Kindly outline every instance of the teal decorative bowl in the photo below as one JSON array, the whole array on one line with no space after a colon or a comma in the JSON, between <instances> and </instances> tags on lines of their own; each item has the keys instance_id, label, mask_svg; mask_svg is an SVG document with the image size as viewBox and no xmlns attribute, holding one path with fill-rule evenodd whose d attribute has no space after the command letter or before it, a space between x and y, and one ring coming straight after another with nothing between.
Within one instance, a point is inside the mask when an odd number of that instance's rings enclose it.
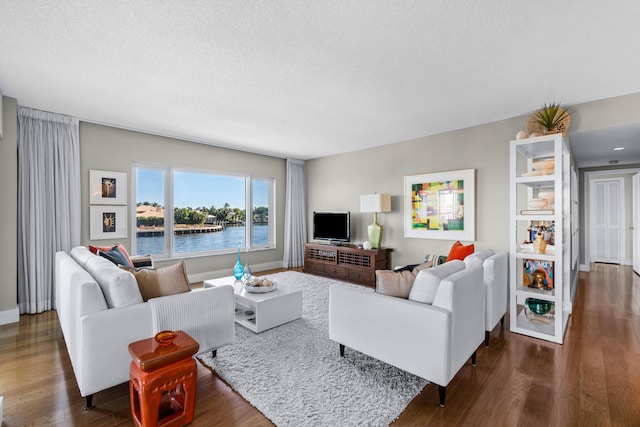
<instances>
[{"instance_id":1,"label":"teal decorative bowl","mask_svg":"<svg viewBox=\"0 0 640 427\"><path fill-rule=\"evenodd\" d=\"M550 301L533 298L527 298L525 301L525 305L534 313L537 315L544 315L548 313L553 307L554 302Z\"/></svg>"}]
</instances>

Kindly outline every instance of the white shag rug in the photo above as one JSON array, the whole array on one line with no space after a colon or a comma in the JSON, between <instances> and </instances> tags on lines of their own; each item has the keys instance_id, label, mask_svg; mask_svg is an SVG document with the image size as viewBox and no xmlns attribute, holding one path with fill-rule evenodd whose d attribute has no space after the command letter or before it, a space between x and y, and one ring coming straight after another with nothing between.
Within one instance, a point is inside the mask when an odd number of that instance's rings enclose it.
<instances>
[{"instance_id":1,"label":"white shag rug","mask_svg":"<svg viewBox=\"0 0 640 427\"><path fill-rule=\"evenodd\" d=\"M398 417L411 400L423 389L427 381L368 356L347 348L343 358L339 353L339 344L328 338L328 315L329 287L333 284L354 287L349 284L302 273L289 271L267 276L279 283L288 282L300 283L303 287L303 318L257 334L236 324L236 343L218 350L216 358L206 355L198 356L202 363L214 370L235 390L279 427L326 426L387 426Z\"/></svg>"}]
</instances>

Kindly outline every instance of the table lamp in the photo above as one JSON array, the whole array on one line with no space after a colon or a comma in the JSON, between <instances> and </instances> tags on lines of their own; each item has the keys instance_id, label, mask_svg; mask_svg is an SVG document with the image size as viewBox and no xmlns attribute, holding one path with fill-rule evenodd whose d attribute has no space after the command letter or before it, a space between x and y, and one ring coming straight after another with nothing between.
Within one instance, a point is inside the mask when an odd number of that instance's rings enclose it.
<instances>
[{"instance_id":1,"label":"table lamp","mask_svg":"<svg viewBox=\"0 0 640 427\"><path fill-rule=\"evenodd\" d=\"M391 195L387 194L379 194L364 195L360 195L360 212L373 212L374 214L373 223L368 226L368 232L369 242L371 243L372 249L378 249L380 246L383 228L377 221L377 212L391 212Z\"/></svg>"}]
</instances>

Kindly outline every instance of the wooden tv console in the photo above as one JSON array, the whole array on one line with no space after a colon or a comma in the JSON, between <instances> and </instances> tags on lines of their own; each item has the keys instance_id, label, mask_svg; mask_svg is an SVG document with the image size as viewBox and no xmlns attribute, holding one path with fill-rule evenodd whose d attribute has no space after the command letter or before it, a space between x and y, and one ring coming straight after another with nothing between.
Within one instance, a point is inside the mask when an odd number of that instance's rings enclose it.
<instances>
[{"instance_id":1,"label":"wooden tv console","mask_svg":"<svg viewBox=\"0 0 640 427\"><path fill-rule=\"evenodd\" d=\"M390 254L393 249L385 248L367 250L350 245L340 246L322 244L306 243L305 248L304 264L303 271L307 273L317 274L342 280L349 281L375 288L376 281L375 270L390 269Z\"/></svg>"}]
</instances>

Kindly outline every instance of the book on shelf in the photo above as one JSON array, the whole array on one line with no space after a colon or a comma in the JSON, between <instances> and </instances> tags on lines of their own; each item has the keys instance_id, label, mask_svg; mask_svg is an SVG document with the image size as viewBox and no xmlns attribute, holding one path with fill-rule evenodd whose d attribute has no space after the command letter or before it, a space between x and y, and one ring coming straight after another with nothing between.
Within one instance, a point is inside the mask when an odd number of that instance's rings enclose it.
<instances>
[{"instance_id":1,"label":"book on shelf","mask_svg":"<svg viewBox=\"0 0 640 427\"><path fill-rule=\"evenodd\" d=\"M523 215L553 215L555 210L551 209L524 209L526 210L522 210L519 212Z\"/></svg>"},{"instance_id":2,"label":"book on shelf","mask_svg":"<svg viewBox=\"0 0 640 427\"><path fill-rule=\"evenodd\" d=\"M554 274L553 269L553 261L546 261L535 259L523 259L523 282L524 286L548 290L553 289Z\"/></svg>"}]
</instances>

